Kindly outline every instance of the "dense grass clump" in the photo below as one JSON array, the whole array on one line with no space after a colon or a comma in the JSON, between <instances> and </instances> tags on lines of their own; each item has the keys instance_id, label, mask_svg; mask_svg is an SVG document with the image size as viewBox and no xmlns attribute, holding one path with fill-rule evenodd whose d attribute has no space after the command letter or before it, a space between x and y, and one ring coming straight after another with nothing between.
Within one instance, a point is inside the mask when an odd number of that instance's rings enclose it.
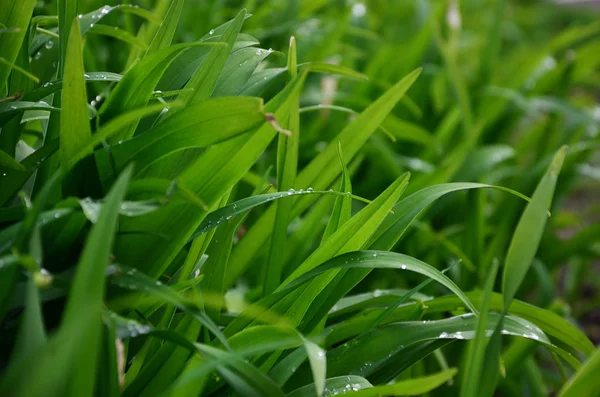
<instances>
[{"instance_id":1,"label":"dense grass clump","mask_svg":"<svg viewBox=\"0 0 600 397\"><path fill-rule=\"evenodd\" d=\"M600 390L597 314L600 225L598 221L599 165L600 22L595 11L567 8L540 1L318 0L140 0L132 5L99 0L40 2L33 0L2 0L0 19L0 396L326 396L340 394L364 396L593 396Z\"/></svg>"}]
</instances>

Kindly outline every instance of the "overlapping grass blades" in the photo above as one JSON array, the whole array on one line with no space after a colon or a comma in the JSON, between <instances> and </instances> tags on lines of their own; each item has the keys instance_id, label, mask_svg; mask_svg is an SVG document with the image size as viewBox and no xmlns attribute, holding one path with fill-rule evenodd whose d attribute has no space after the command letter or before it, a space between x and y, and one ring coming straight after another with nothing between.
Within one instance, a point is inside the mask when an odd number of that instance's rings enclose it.
<instances>
[{"instance_id":1,"label":"overlapping grass blades","mask_svg":"<svg viewBox=\"0 0 600 397\"><path fill-rule=\"evenodd\" d=\"M597 190L597 77L600 24L587 14L557 12L553 5L513 1L477 2L246 1L244 10L224 1L154 0L135 5L59 0L55 5L7 0L0 15L0 394L13 396L202 396L459 395L583 395L597 388L597 336L589 323L599 282L592 276L598 251L597 210L590 199Z\"/></svg>"}]
</instances>

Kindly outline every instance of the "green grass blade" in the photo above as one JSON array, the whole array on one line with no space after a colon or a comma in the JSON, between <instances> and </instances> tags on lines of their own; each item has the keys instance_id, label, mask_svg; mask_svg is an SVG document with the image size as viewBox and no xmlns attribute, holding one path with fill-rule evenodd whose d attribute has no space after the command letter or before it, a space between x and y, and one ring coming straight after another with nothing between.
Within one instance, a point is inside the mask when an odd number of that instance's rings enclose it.
<instances>
[{"instance_id":1,"label":"green grass blade","mask_svg":"<svg viewBox=\"0 0 600 397\"><path fill-rule=\"evenodd\" d=\"M333 376L340 376L351 372L358 375L369 377L385 367L395 354L402 355L402 351L410 345L426 341L441 339L464 340L473 339L477 323L477 317L471 314L436 321L422 322L423 321L397 323L376 329L328 352L328 375ZM516 317L505 317L502 329L503 334L517 336L536 341L555 350L561 351L551 344L544 333L532 324ZM494 314L490 314L488 325L486 332L492 332L496 327L501 316ZM363 365L370 362L372 365Z\"/></svg>"},{"instance_id":2,"label":"green grass blade","mask_svg":"<svg viewBox=\"0 0 600 397\"><path fill-rule=\"evenodd\" d=\"M31 91L24 94L21 101L39 101L48 96L62 89L63 79L59 79L44 83L43 85ZM116 73L106 72L87 72L84 76L86 82L116 82L121 81L122 75Z\"/></svg>"},{"instance_id":3,"label":"green grass blade","mask_svg":"<svg viewBox=\"0 0 600 397\"><path fill-rule=\"evenodd\" d=\"M246 47L233 52L229 56L216 83L212 96L214 97L235 95L239 95L243 87L248 81L259 65L262 62L271 54L271 51L252 47Z\"/></svg>"},{"instance_id":4,"label":"green grass blade","mask_svg":"<svg viewBox=\"0 0 600 397\"><path fill-rule=\"evenodd\" d=\"M162 22L144 56L147 56L170 45L173 39L185 1L186 0L172 0Z\"/></svg>"},{"instance_id":5,"label":"green grass blade","mask_svg":"<svg viewBox=\"0 0 600 397\"><path fill-rule=\"evenodd\" d=\"M293 288L315 277L320 274L332 269L353 268L384 268L406 270L419 273L428 277L438 282L448 288L460 298L469 308L472 312L477 313L478 311L460 288L451 280L441 272L429 265L414 258L401 254L383 251L358 251L340 255L313 269L304 273L286 285L285 288Z\"/></svg>"},{"instance_id":6,"label":"green grass blade","mask_svg":"<svg viewBox=\"0 0 600 397\"><path fill-rule=\"evenodd\" d=\"M164 303L170 303L183 310L213 333L221 342L224 346L228 347L228 342L214 323L207 315L199 310L193 303L189 301L169 287L134 269L126 269L116 273L111 280L114 284L126 289L137 291L143 291L154 296Z\"/></svg>"},{"instance_id":7,"label":"green grass blade","mask_svg":"<svg viewBox=\"0 0 600 397\"><path fill-rule=\"evenodd\" d=\"M246 16L246 11L242 9L222 34L220 42L225 43L228 47L219 47L211 49L200 66L194 73L184 88L190 88L194 90L180 95L178 98L187 104L194 104L202 102L210 98L215 88L220 75L242 26Z\"/></svg>"},{"instance_id":8,"label":"green grass blade","mask_svg":"<svg viewBox=\"0 0 600 397\"><path fill-rule=\"evenodd\" d=\"M516 294L534 258L547 220L547 212L550 208L558 176L563 163L566 152L566 146L559 150L547 171L533 194L531 202L526 207L516 228L507 254L502 283L503 287L504 303L505 310L509 307L512 300Z\"/></svg>"},{"instance_id":9,"label":"green grass blade","mask_svg":"<svg viewBox=\"0 0 600 397\"><path fill-rule=\"evenodd\" d=\"M88 118L86 86L85 85L83 59L81 38L78 21L74 20L70 29L70 36L67 45L65 72L62 94L62 107L66 110L60 120L60 160L63 170L66 171L69 162L71 158L77 156L85 144L91 137L91 131Z\"/></svg>"},{"instance_id":10,"label":"green grass blade","mask_svg":"<svg viewBox=\"0 0 600 397\"><path fill-rule=\"evenodd\" d=\"M208 214L193 234L190 240L229 220L233 217L237 216L259 206L267 204L273 201L287 198L291 199L296 196L307 195L327 195L350 198L364 202L370 203L368 200L354 195L347 195L346 193L330 191L316 191L308 189L306 190L301 189L292 191L271 193L251 196L229 204L214 211Z\"/></svg>"},{"instance_id":11,"label":"green grass blade","mask_svg":"<svg viewBox=\"0 0 600 397\"><path fill-rule=\"evenodd\" d=\"M107 197L98 222L92 229L88 238L77 269L62 320L60 332L64 335L71 335L80 346L76 354L72 359L70 375L73 376L69 386L69 395L90 395L94 387L96 374L95 365L98 355L100 332L100 310L103 300L105 279L104 274L109 261L121 201L124 197L132 170L128 168L119 178ZM86 325L82 328L81 317L82 313L86 313L87 320Z\"/></svg>"},{"instance_id":12,"label":"green grass blade","mask_svg":"<svg viewBox=\"0 0 600 397\"><path fill-rule=\"evenodd\" d=\"M299 93L289 101L289 118L283 122L282 128L287 129L291 135L279 134L277 152L277 187L279 191L285 191L293 188L296 180L298 163L298 153L300 138L300 124L299 107L300 99ZM264 271L265 277L263 288L264 295L270 294L279 286L283 269L288 226L293 203L292 199L275 202L276 212L269 252ZM288 60L288 69L292 81L297 75L297 59L295 39L292 37L290 41Z\"/></svg>"},{"instance_id":13,"label":"green grass blade","mask_svg":"<svg viewBox=\"0 0 600 397\"><path fill-rule=\"evenodd\" d=\"M28 278L26 283L27 287L25 307L24 315L19 330L19 335L12 354L15 360L25 360L33 353L44 345L47 341L46 333L44 327L39 297L38 286L34 283L33 275Z\"/></svg>"},{"instance_id":14,"label":"green grass blade","mask_svg":"<svg viewBox=\"0 0 600 397\"><path fill-rule=\"evenodd\" d=\"M159 23L153 13L138 6L127 4L119 4L121 5L111 6L106 5L98 9L78 17L81 27L81 34L84 35L89 31L94 28L99 21L114 11L120 11L134 14L154 23Z\"/></svg>"},{"instance_id":15,"label":"green grass blade","mask_svg":"<svg viewBox=\"0 0 600 397\"><path fill-rule=\"evenodd\" d=\"M438 199L449 193L457 191L482 188L492 188L502 190L527 200L527 198L514 190L496 186L474 183L450 183L431 186L412 194L401 201L394 208L394 213L389 216L371 239L368 246L372 249L376 249L389 250L394 246L415 219L431 204Z\"/></svg>"},{"instance_id":16,"label":"green grass blade","mask_svg":"<svg viewBox=\"0 0 600 397\"><path fill-rule=\"evenodd\" d=\"M485 369L482 365L484 358L487 335L486 334L489 305L491 295L497 274L499 264L496 260L492 267L483 290L482 302L480 307L476 333L474 339L470 345L468 356L461 386L461 397L470 397L478 395L480 375Z\"/></svg>"},{"instance_id":17,"label":"green grass blade","mask_svg":"<svg viewBox=\"0 0 600 397\"><path fill-rule=\"evenodd\" d=\"M482 368L479 383L479 389L476 394L484 397L493 396L496 389L500 373L500 358L502 346L502 331L504 320L503 314L500 318L496 327L493 331L483 354Z\"/></svg>"},{"instance_id":18,"label":"green grass blade","mask_svg":"<svg viewBox=\"0 0 600 397\"><path fill-rule=\"evenodd\" d=\"M110 155L118 171L130 163L135 163L138 174L155 162L172 153L194 147L204 147L230 139L254 128L264 122L263 99L248 97L225 97L210 100L194 105L190 105L175 114L148 131L129 140L113 145L110 149Z\"/></svg>"},{"instance_id":19,"label":"green grass blade","mask_svg":"<svg viewBox=\"0 0 600 397\"><path fill-rule=\"evenodd\" d=\"M88 30L88 33L106 36L107 37L111 37L141 48L143 49L147 49L147 44L137 38L137 37L126 31L117 27L109 26L108 25L96 24L92 28Z\"/></svg>"},{"instance_id":20,"label":"green grass blade","mask_svg":"<svg viewBox=\"0 0 600 397\"><path fill-rule=\"evenodd\" d=\"M343 197L337 197L334 206L333 210L321 241L324 241L342 226L346 222L351 218L351 200ZM352 187L349 174L343 159L341 144L338 141L338 153L340 160L342 171L342 180L339 191L343 193L348 192L352 193Z\"/></svg>"},{"instance_id":21,"label":"green grass blade","mask_svg":"<svg viewBox=\"0 0 600 397\"><path fill-rule=\"evenodd\" d=\"M367 76L363 74L346 67L329 63L321 62L310 62L297 65L300 66L305 66L312 72L324 73L336 75L353 78L359 80L368 80Z\"/></svg>"},{"instance_id":22,"label":"green grass blade","mask_svg":"<svg viewBox=\"0 0 600 397\"><path fill-rule=\"evenodd\" d=\"M407 396L416 396L431 392L449 381L456 375L457 371L454 367L450 369L431 375L421 377L417 377L401 381L388 385L375 387L353 393L351 393L357 397L374 397L384 395Z\"/></svg>"},{"instance_id":23,"label":"green grass blade","mask_svg":"<svg viewBox=\"0 0 600 397\"><path fill-rule=\"evenodd\" d=\"M26 171L26 168L21 164L15 160L15 159L5 152L0 150L0 166L12 169L12 170L21 171Z\"/></svg>"},{"instance_id":24,"label":"green grass blade","mask_svg":"<svg viewBox=\"0 0 600 397\"><path fill-rule=\"evenodd\" d=\"M8 82L8 78L11 71L11 65L15 63L18 54L26 34L35 4L34 0L8 0L4 2L0 11L0 26L15 29L11 32L0 32L0 53L6 62L0 62L0 94L5 89Z\"/></svg>"},{"instance_id":25,"label":"green grass blade","mask_svg":"<svg viewBox=\"0 0 600 397\"><path fill-rule=\"evenodd\" d=\"M562 388L559 394L559 397L576 397L593 396L597 391L599 386L599 382L597 374L600 367L600 349L597 349L584 364Z\"/></svg>"},{"instance_id":26,"label":"green grass blade","mask_svg":"<svg viewBox=\"0 0 600 397\"><path fill-rule=\"evenodd\" d=\"M42 110L52 112L59 112L61 109L51 106L44 102L39 102L19 101L17 102L10 102L0 103L0 126L3 126L7 123L14 117L19 115L26 111L37 110Z\"/></svg>"},{"instance_id":27,"label":"green grass blade","mask_svg":"<svg viewBox=\"0 0 600 397\"><path fill-rule=\"evenodd\" d=\"M351 390L356 391L371 388L374 386L366 379L358 376L351 375L349 376L325 379L325 388L327 395L346 394ZM286 394L286 397L312 397L316 396L314 388L314 385L310 384L299 388L291 392Z\"/></svg>"}]
</instances>

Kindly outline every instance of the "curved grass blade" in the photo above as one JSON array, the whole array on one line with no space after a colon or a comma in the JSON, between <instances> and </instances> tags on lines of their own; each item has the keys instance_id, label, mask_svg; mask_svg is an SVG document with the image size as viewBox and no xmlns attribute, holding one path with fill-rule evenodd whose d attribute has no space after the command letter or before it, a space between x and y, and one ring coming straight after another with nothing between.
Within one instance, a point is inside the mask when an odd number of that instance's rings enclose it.
<instances>
[{"instance_id":1,"label":"curved grass blade","mask_svg":"<svg viewBox=\"0 0 600 397\"><path fill-rule=\"evenodd\" d=\"M134 162L139 173L158 160L174 152L193 147L205 147L231 138L250 130L264 122L263 103L262 99L249 97L224 97L210 100L194 105L190 105L146 132L110 148L110 154L118 171L128 163Z\"/></svg>"},{"instance_id":2,"label":"curved grass blade","mask_svg":"<svg viewBox=\"0 0 600 397\"><path fill-rule=\"evenodd\" d=\"M239 95L260 96L272 82L282 75L287 71L287 68L270 68L259 72L255 72L248 80L239 93Z\"/></svg>"},{"instance_id":3,"label":"curved grass blade","mask_svg":"<svg viewBox=\"0 0 600 397\"><path fill-rule=\"evenodd\" d=\"M203 325L216 336L223 345L228 348L229 344L219 329L210 318L193 304L169 287L164 285L159 281L157 281L133 268L124 268L115 273L111 279L112 283L126 289L143 292L160 299L164 303L170 303L184 311Z\"/></svg>"},{"instance_id":4,"label":"curved grass blade","mask_svg":"<svg viewBox=\"0 0 600 397\"><path fill-rule=\"evenodd\" d=\"M14 117L26 111L35 110L43 110L51 112L59 112L61 109L49 105L45 102L41 102L18 101L14 102L0 102L0 126L4 125Z\"/></svg>"},{"instance_id":5,"label":"curved grass blade","mask_svg":"<svg viewBox=\"0 0 600 397\"><path fill-rule=\"evenodd\" d=\"M527 197L513 190L498 186L475 183L448 183L427 187L407 197L399 202L394 208L394 213L388 216L369 242L368 247L371 249L390 250L402 236L414 220L431 204L438 199L449 193L464 190L484 188L491 188L505 191L523 199L529 201Z\"/></svg>"},{"instance_id":6,"label":"curved grass blade","mask_svg":"<svg viewBox=\"0 0 600 397\"><path fill-rule=\"evenodd\" d=\"M359 80L368 80L367 76L361 73L355 71L347 67L339 65L323 62L309 62L307 63L299 64L298 67L306 67L309 71L313 72L324 73L348 77Z\"/></svg>"},{"instance_id":7,"label":"curved grass blade","mask_svg":"<svg viewBox=\"0 0 600 397\"><path fill-rule=\"evenodd\" d=\"M128 32L120 28L106 25L97 24L90 28L89 33L111 37L122 41L129 44L136 46L145 50L148 48L148 45L135 36Z\"/></svg>"},{"instance_id":8,"label":"curved grass blade","mask_svg":"<svg viewBox=\"0 0 600 397\"><path fill-rule=\"evenodd\" d=\"M382 268L406 270L421 274L430 278L445 286L458 296L473 313L477 313L478 311L465 294L456 284L441 272L429 265L414 258L398 253L382 251L357 251L340 255L309 271L303 274L286 285L284 290L296 287L329 270L336 269L365 268Z\"/></svg>"},{"instance_id":9,"label":"curved grass blade","mask_svg":"<svg viewBox=\"0 0 600 397\"><path fill-rule=\"evenodd\" d=\"M569 380L562 388L558 396L561 397L591 397L597 393L600 383L598 376L598 373L600 369L600 349L597 349L576 373Z\"/></svg>"},{"instance_id":10,"label":"curved grass blade","mask_svg":"<svg viewBox=\"0 0 600 397\"><path fill-rule=\"evenodd\" d=\"M79 15L78 18L80 25L81 35L84 35L98 23L103 18L114 11L120 11L134 14L154 23L160 23L153 14L153 13L137 6L122 4L121 5L111 6L106 5L97 10L91 12L83 15Z\"/></svg>"},{"instance_id":11,"label":"curved grass blade","mask_svg":"<svg viewBox=\"0 0 600 397\"><path fill-rule=\"evenodd\" d=\"M237 201L208 214L200 225L192 235L189 240L190 241L213 228L235 217L261 205L267 204L275 200L301 195L313 194L316 195L329 195L341 197L347 197L364 202L370 202L361 197L340 192L330 191L316 191L308 189L304 190L302 189L297 191L292 189L290 191L271 193L253 196L243 199Z\"/></svg>"},{"instance_id":12,"label":"curved grass blade","mask_svg":"<svg viewBox=\"0 0 600 397\"><path fill-rule=\"evenodd\" d=\"M441 320L425 322L423 321L398 323L379 328L334 349L328 353L328 373L333 376L340 376L348 373L368 377L375 373L381 368L386 366L391 357L397 354L401 355L404 348L416 343L427 341L442 339L468 340L474 337L477 321L477 317L471 314ZM559 353L573 365L577 367L577 360L564 351L551 344L544 333L534 325L517 317L508 316L503 319L502 335L512 335L534 340ZM491 312L486 333L492 333L499 320L503 316Z\"/></svg>"},{"instance_id":13,"label":"curved grass blade","mask_svg":"<svg viewBox=\"0 0 600 397\"><path fill-rule=\"evenodd\" d=\"M101 127L83 144L79 152L69 159L65 169L69 170L73 167L97 146L111 137L117 134L130 125L137 122L140 118L157 113L165 109L165 105L161 104L153 105L129 111L116 117ZM170 102L167 108L172 108L180 106L180 104L176 102Z\"/></svg>"},{"instance_id":14,"label":"curved grass blade","mask_svg":"<svg viewBox=\"0 0 600 397\"><path fill-rule=\"evenodd\" d=\"M251 47L246 47L231 53L225 64L217 81L212 96L214 97L238 95L253 74L260 63L269 56L272 52L268 50Z\"/></svg>"},{"instance_id":15,"label":"curved grass blade","mask_svg":"<svg viewBox=\"0 0 600 397\"><path fill-rule=\"evenodd\" d=\"M0 189L0 205L5 204L9 199L13 198L18 191L24 185L35 170L56 152L59 147L58 139L46 144L19 163L27 169L24 172L16 170L6 170L0 177L2 180L2 189Z\"/></svg>"},{"instance_id":16,"label":"curved grass blade","mask_svg":"<svg viewBox=\"0 0 600 397\"><path fill-rule=\"evenodd\" d=\"M571 347L587 355L591 354L594 350L594 345L578 328L560 316L548 310L542 309L514 299L509 309L509 313L531 322L541 329L548 335L559 341L565 346ZM427 314L433 314L453 311L461 308L466 309L467 307L461 299L455 296L448 296L427 300ZM352 322L350 329L343 332L347 337L358 335L365 325L373 321L385 309L370 309L354 320L347 321ZM405 304L396 309L384 323L389 323L395 321L403 321L421 305L424 305L418 301ZM491 293L490 308L500 312L503 308L503 295L496 293ZM467 292L467 296L474 305L481 305L483 295L479 292Z\"/></svg>"},{"instance_id":17,"label":"curved grass blade","mask_svg":"<svg viewBox=\"0 0 600 397\"><path fill-rule=\"evenodd\" d=\"M373 388L373 385L366 379L359 376L352 375L350 376L343 376L325 379L324 397L341 394L346 394L350 393L354 395L351 391L357 391L365 389ZM312 397L316 396L313 384L309 384L286 394L286 397Z\"/></svg>"},{"instance_id":18,"label":"curved grass blade","mask_svg":"<svg viewBox=\"0 0 600 397\"><path fill-rule=\"evenodd\" d=\"M376 397L384 395L405 396L419 396L430 392L448 382L456 375L458 369L452 368L451 369L431 375L413 378L397 382L389 385L377 386L351 394L357 397Z\"/></svg>"},{"instance_id":19,"label":"curved grass blade","mask_svg":"<svg viewBox=\"0 0 600 397\"><path fill-rule=\"evenodd\" d=\"M63 79L58 79L53 81L44 83L42 86L32 91L25 93L22 98L22 101L39 101L48 96L62 89L63 83ZM121 80L123 76L117 73L105 72L88 72L83 75L86 82L117 82Z\"/></svg>"}]
</instances>

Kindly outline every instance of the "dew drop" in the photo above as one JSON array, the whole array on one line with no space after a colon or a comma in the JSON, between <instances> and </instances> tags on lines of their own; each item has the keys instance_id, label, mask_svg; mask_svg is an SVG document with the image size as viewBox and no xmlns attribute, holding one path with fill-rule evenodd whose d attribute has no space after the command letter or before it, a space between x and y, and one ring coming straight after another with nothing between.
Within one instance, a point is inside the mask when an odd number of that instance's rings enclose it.
<instances>
[{"instance_id":1,"label":"dew drop","mask_svg":"<svg viewBox=\"0 0 600 397\"><path fill-rule=\"evenodd\" d=\"M54 45L54 41L50 40L48 40L45 44L45 48L48 49L54 48L53 47Z\"/></svg>"},{"instance_id":2,"label":"dew drop","mask_svg":"<svg viewBox=\"0 0 600 397\"><path fill-rule=\"evenodd\" d=\"M365 4L361 3L358 3L354 4L351 11L353 16L357 18L363 17L366 13L367 11Z\"/></svg>"},{"instance_id":3,"label":"dew drop","mask_svg":"<svg viewBox=\"0 0 600 397\"><path fill-rule=\"evenodd\" d=\"M261 55L263 54L263 50L262 49L258 49L256 52L256 55Z\"/></svg>"},{"instance_id":4,"label":"dew drop","mask_svg":"<svg viewBox=\"0 0 600 397\"><path fill-rule=\"evenodd\" d=\"M445 332L443 332L438 336L441 338L447 338L448 336L449 335Z\"/></svg>"},{"instance_id":5,"label":"dew drop","mask_svg":"<svg viewBox=\"0 0 600 397\"><path fill-rule=\"evenodd\" d=\"M212 29L209 31L209 35L212 35L216 32L214 31L216 30Z\"/></svg>"},{"instance_id":6,"label":"dew drop","mask_svg":"<svg viewBox=\"0 0 600 397\"><path fill-rule=\"evenodd\" d=\"M308 193L311 193L315 190L311 187L309 187L307 190Z\"/></svg>"}]
</instances>

